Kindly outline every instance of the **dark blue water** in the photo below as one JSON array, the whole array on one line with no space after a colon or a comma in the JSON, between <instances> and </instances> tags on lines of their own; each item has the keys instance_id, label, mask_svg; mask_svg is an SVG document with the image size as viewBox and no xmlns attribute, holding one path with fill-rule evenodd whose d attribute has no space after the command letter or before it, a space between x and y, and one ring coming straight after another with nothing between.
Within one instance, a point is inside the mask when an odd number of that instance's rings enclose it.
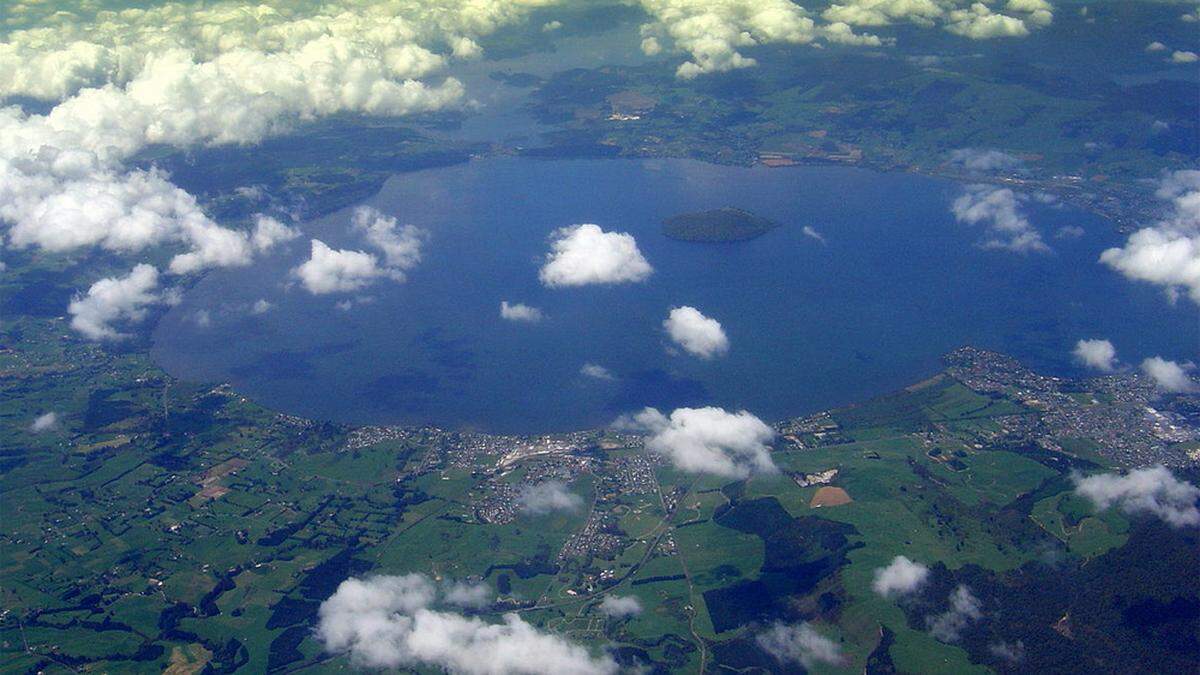
<instances>
[{"instance_id":1,"label":"dark blue water","mask_svg":"<svg viewBox=\"0 0 1200 675\"><path fill-rule=\"evenodd\" d=\"M1070 349L1080 337L1108 337L1127 363L1158 353L1168 358L1194 358L1200 332L1195 306L1183 301L1173 308L1158 289L1129 282L1096 263L1099 252L1121 238L1098 217L1059 207L1030 204L1029 217L1055 249L1053 255L1021 255L979 248L982 230L955 222L947 208L961 187L925 177L839 168L755 169L720 167L689 161L554 161L493 159L396 177L370 203L432 232L423 261L402 285L383 280L359 295L314 297L288 282L288 271L307 256L309 236L339 247L366 248L349 226L349 211L303 225L306 237L250 269L217 271L198 284L156 329L155 355L169 371L185 378L228 381L259 401L280 410L319 418L360 423L418 423L506 432L577 429L605 423L621 412L646 406L710 404L747 409L768 420L809 412L897 389L937 370L942 353L967 343L1012 353L1035 367L1071 374ZM551 290L540 286L537 276L552 229L584 221L633 234L657 272L644 284ZM660 235L660 221L671 214L725 206L741 207L784 224L753 242L718 245L676 242ZM728 356L711 361L670 354L660 325L671 306L690 304L722 323L732 343ZM549 318L539 325L513 324L498 317L501 299L540 306ZM606 382L578 374L584 362L604 365L618 377ZM1076 240L1053 238L1062 225L1083 226L1087 234ZM251 316L245 308L261 297L276 305L267 314ZM826 245L802 234L805 224L822 232ZM353 309L343 312L334 303L361 296ZM209 312L209 326L194 320L199 310Z\"/></svg>"}]
</instances>

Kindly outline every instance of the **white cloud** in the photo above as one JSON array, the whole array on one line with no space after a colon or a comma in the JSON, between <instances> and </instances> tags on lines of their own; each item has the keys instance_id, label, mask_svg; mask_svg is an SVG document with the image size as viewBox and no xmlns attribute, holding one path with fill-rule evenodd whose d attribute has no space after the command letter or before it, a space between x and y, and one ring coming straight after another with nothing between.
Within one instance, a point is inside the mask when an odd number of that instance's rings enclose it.
<instances>
[{"instance_id":1,"label":"white cloud","mask_svg":"<svg viewBox=\"0 0 1200 675\"><path fill-rule=\"evenodd\" d=\"M1153 41L1146 46L1145 51L1150 52L1157 52L1164 51L1167 49L1166 45L1161 42L1157 41Z\"/></svg>"},{"instance_id":2,"label":"white cloud","mask_svg":"<svg viewBox=\"0 0 1200 675\"><path fill-rule=\"evenodd\" d=\"M744 478L751 475L776 473L777 469L771 458L768 445L774 437L772 428L747 411L732 413L716 407L694 408L675 409L668 418L654 408L647 408L637 414L620 418L614 427L650 433L645 442L646 449L666 456L677 468L694 473L705 473L732 478Z\"/></svg>"},{"instance_id":3,"label":"white cloud","mask_svg":"<svg viewBox=\"0 0 1200 675\"><path fill-rule=\"evenodd\" d=\"M926 565L913 561L902 555L898 555L886 566L875 570L872 587L880 596L891 597L906 595L916 591L924 584L928 577L929 571Z\"/></svg>"},{"instance_id":4,"label":"white cloud","mask_svg":"<svg viewBox=\"0 0 1200 675\"><path fill-rule=\"evenodd\" d=\"M155 170L122 172L100 167L90 153L81 151L61 151L49 146L30 149L27 157L0 139L0 220L12 223L7 236L12 248L36 247L56 253L95 247L122 254L137 252L164 243L184 243L193 250L175 257L170 266L173 272L188 273L207 267L244 265L250 261L252 250L247 235L220 227L203 213L193 197L172 185L163 174ZM14 121L18 113L11 109L0 109L0 138L20 140L20 123Z\"/></svg>"},{"instance_id":5,"label":"white cloud","mask_svg":"<svg viewBox=\"0 0 1200 675\"><path fill-rule=\"evenodd\" d=\"M359 207L354 211L352 222L355 229L364 232L367 241L383 253L386 264L391 272L402 280L404 272L414 267L421 259L421 247L427 236L423 230L411 225L399 226L396 218L390 217L371 207Z\"/></svg>"},{"instance_id":6,"label":"white cloud","mask_svg":"<svg viewBox=\"0 0 1200 675\"><path fill-rule=\"evenodd\" d=\"M827 244L825 237L817 230L811 226L805 225L802 229L802 233L806 236L815 240L823 244Z\"/></svg>"},{"instance_id":7,"label":"white cloud","mask_svg":"<svg viewBox=\"0 0 1200 675\"><path fill-rule=\"evenodd\" d=\"M1000 249L1020 253L1044 253L1050 250L1038 232L1022 212L1021 205L1025 198L1010 189L987 185L969 185L951 205L951 210L958 221L970 224L984 224L990 236L982 245L986 248Z\"/></svg>"},{"instance_id":8,"label":"white cloud","mask_svg":"<svg viewBox=\"0 0 1200 675\"><path fill-rule=\"evenodd\" d=\"M1099 261L1131 279L1144 281L1163 286L1172 299L1182 288L1194 302L1200 303L1200 170L1181 170L1165 175L1160 182L1156 195L1161 199L1170 201L1172 208L1168 216L1149 227L1142 228L1131 234L1123 247L1108 249L1101 254Z\"/></svg>"},{"instance_id":9,"label":"white cloud","mask_svg":"<svg viewBox=\"0 0 1200 675\"><path fill-rule=\"evenodd\" d=\"M782 663L799 663L809 670L816 664L839 665L845 661L838 644L817 632L808 622L797 625L776 623L769 629L756 637L756 643L766 652Z\"/></svg>"},{"instance_id":10,"label":"white cloud","mask_svg":"<svg viewBox=\"0 0 1200 675\"><path fill-rule=\"evenodd\" d=\"M293 273L310 293L317 295L361 290L381 277L390 277L397 280L403 280L403 275L397 277L387 269L380 266L377 259L374 255L361 251L332 249L321 241L312 239L310 259L294 269Z\"/></svg>"},{"instance_id":11,"label":"white cloud","mask_svg":"<svg viewBox=\"0 0 1200 675\"><path fill-rule=\"evenodd\" d=\"M273 309L274 305L265 299L258 299L250 308L251 313L255 315L262 315Z\"/></svg>"},{"instance_id":12,"label":"white cloud","mask_svg":"<svg viewBox=\"0 0 1200 675\"><path fill-rule=\"evenodd\" d=\"M989 652L998 657L1013 664L1019 663L1024 660L1026 653L1026 649L1023 641L1018 640L1014 643L1001 642L989 644Z\"/></svg>"},{"instance_id":13,"label":"white cloud","mask_svg":"<svg viewBox=\"0 0 1200 675\"><path fill-rule=\"evenodd\" d=\"M1146 468L1133 470L1124 475L1113 473L1098 474L1084 478L1075 477L1077 493L1091 500L1098 509L1104 510L1115 506L1126 512L1135 514L1144 513L1155 515L1174 527L1200 526L1200 512L1195 505L1200 496L1200 488L1178 479L1165 467L1159 465Z\"/></svg>"},{"instance_id":14,"label":"white cloud","mask_svg":"<svg viewBox=\"0 0 1200 675\"><path fill-rule=\"evenodd\" d=\"M425 231L410 225L399 226L395 218L389 217L370 207L358 207L352 217L353 228L364 235L365 240L383 254L383 263L374 254L357 250L333 249L320 240L312 239L310 259L291 271L310 293L317 295L361 290L380 278L387 278L397 282L405 282L407 274L421 259L421 248L426 238ZM342 309L349 309L353 303L343 305Z\"/></svg>"},{"instance_id":15,"label":"white cloud","mask_svg":"<svg viewBox=\"0 0 1200 675\"><path fill-rule=\"evenodd\" d=\"M590 363L585 363L580 370L580 374L591 378L610 381L615 379L614 374L607 368L601 365Z\"/></svg>"},{"instance_id":16,"label":"white cloud","mask_svg":"<svg viewBox=\"0 0 1200 675\"><path fill-rule=\"evenodd\" d=\"M267 251L278 245L294 240L300 236L300 232L295 228L286 225L274 218L260 214L255 219L255 226L251 237L251 241L255 249L261 252Z\"/></svg>"},{"instance_id":17,"label":"white cloud","mask_svg":"<svg viewBox=\"0 0 1200 675\"><path fill-rule=\"evenodd\" d=\"M320 607L316 635L328 652L349 654L352 662L361 667L376 668L428 667L466 675L538 675L549 672L571 675L609 675L617 672L617 665L609 656L592 657L585 648L543 631L524 621L515 613L506 613L498 624L436 608L437 588L425 575L412 574L403 576L383 576L346 580Z\"/></svg>"},{"instance_id":18,"label":"white cloud","mask_svg":"<svg viewBox=\"0 0 1200 675\"><path fill-rule=\"evenodd\" d=\"M443 600L448 604L469 609L480 609L490 605L493 596L491 588L486 583L470 583L459 581L443 584L442 591Z\"/></svg>"},{"instance_id":19,"label":"white cloud","mask_svg":"<svg viewBox=\"0 0 1200 675\"><path fill-rule=\"evenodd\" d=\"M57 412L51 411L38 416L33 421L28 428L33 434L42 433L53 429L58 426L59 418Z\"/></svg>"},{"instance_id":20,"label":"white cloud","mask_svg":"<svg viewBox=\"0 0 1200 675\"><path fill-rule=\"evenodd\" d=\"M126 277L101 279L93 284L85 295L75 297L67 309L72 318L71 327L89 339L96 340L116 340L127 336L118 332L112 325L118 321L139 322L144 318L147 307L162 301L162 297L156 291L158 287L158 270L151 265L139 264Z\"/></svg>"},{"instance_id":21,"label":"white cloud","mask_svg":"<svg viewBox=\"0 0 1200 675\"><path fill-rule=\"evenodd\" d=\"M1086 233L1085 229L1079 226L1069 225L1058 227L1055 234L1055 238L1067 240L1080 238Z\"/></svg>"},{"instance_id":22,"label":"white cloud","mask_svg":"<svg viewBox=\"0 0 1200 675\"><path fill-rule=\"evenodd\" d=\"M540 309L521 303L510 303L507 301L502 301L500 307L500 315L503 319L516 322L536 323L544 320L544 314Z\"/></svg>"},{"instance_id":23,"label":"white cloud","mask_svg":"<svg viewBox=\"0 0 1200 675\"><path fill-rule=\"evenodd\" d=\"M949 32L972 39L987 39L1001 37L1020 37L1028 34L1030 30L1047 26L1053 22L1053 6L1045 0L1009 0L1003 7L1004 13L993 11L988 2L972 2L961 0L847 0L831 4L822 14L822 18L858 26L883 26L905 22L924 27L940 25Z\"/></svg>"},{"instance_id":24,"label":"white cloud","mask_svg":"<svg viewBox=\"0 0 1200 675\"><path fill-rule=\"evenodd\" d=\"M1116 350L1111 342L1104 339L1079 339L1073 351L1073 355L1078 362L1086 366L1109 374L1115 370L1116 356Z\"/></svg>"},{"instance_id":25,"label":"white cloud","mask_svg":"<svg viewBox=\"0 0 1200 675\"><path fill-rule=\"evenodd\" d=\"M1022 37L1029 34L1029 29L1022 19L994 12L986 5L981 2L975 2L969 8L952 10L947 13L946 31L972 39L988 39L1006 37Z\"/></svg>"},{"instance_id":26,"label":"white cloud","mask_svg":"<svg viewBox=\"0 0 1200 675\"><path fill-rule=\"evenodd\" d=\"M1022 168L1024 164L1022 160L1008 153L995 149L961 148L950 152L949 161L952 164L974 172L988 172L1014 170Z\"/></svg>"},{"instance_id":27,"label":"white cloud","mask_svg":"<svg viewBox=\"0 0 1200 675\"><path fill-rule=\"evenodd\" d=\"M724 0L717 2L706 0L639 0L641 6L654 20L642 26L642 51L651 57L662 52L666 42L691 57L676 69L676 76L682 79L691 79L702 75L756 66L756 60L741 53L745 49L768 44L812 44L821 42L852 45L879 46L886 43L875 35L855 33L847 23L838 20L819 26L803 7L788 0Z\"/></svg>"},{"instance_id":28,"label":"white cloud","mask_svg":"<svg viewBox=\"0 0 1200 675\"><path fill-rule=\"evenodd\" d=\"M1156 356L1145 359L1141 365L1142 371L1155 382L1160 389L1173 393L1182 393L1200 391L1200 386L1187 374L1191 364L1182 365L1178 363Z\"/></svg>"},{"instance_id":29,"label":"white cloud","mask_svg":"<svg viewBox=\"0 0 1200 675\"><path fill-rule=\"evenodd\" d=\"M549 287L568 287L595 284L613 284L641 282L648 278L654 270L640 252L633 236L627 233L605 232L596 224L582 224L557 230L552 234L551 249L539 274L540 282Z\"/></svg>"},{"instance_id":30,"label":"white cloud","mask_svg":"<svg viewBox=\"0 0 1200 675\"><path fill-rule=\"evenodd\" d=\"M1170 59L1172 63L1185 64L1195 63L1200 60L1200 56L1195 52L1178 50L1173 52Z\"/></svg>"},{"instance_id":31,"label":"white cloud","mask_svg":"<svg viewBox=\"0 0 1200 675\"><path fill-rule=\"evenodd\" d=\"M153 143L178 147L254 142L288 129L297 121L343 112L396 116L459 105L464 89L456 79L436 77L449 58L466 57L479 50L473 39L523 18L539 0L449 0L421 3L374 0L296 1L265 0L250 10L241 2L177 3L113 12L86 2L61 13L30 13L30 28L6 32L0 45L0 98L23 96L58 102L45 114L26 114L16 107L0 109L0 220L8 224L14 246L63 251L97 247L127 255L166 243L185 247L168 268L179 275L212 266L248 265L256 247L268 246L286 231L243 233L216 225L191 198L157 171L128 170L126 160Z\"/></svg>"},{"instance_id":32,"label":"white cloud","mask_svg":"<svg viewBox=\"0 0 1200 675\"><path fill-rule=\"evenodd\" d=\"M948 643L956 642L960 639L962 631L975 621L982 618L981 604L966 585L959 585L950 596L950 606L947 611L937 615L927 617L926 622L931 634L940 641Z\"/></svg>"},{"instance_id":33,"label":"white cloud","mask_svg":"<svg viewBox=\"0 0 1200 675\"><path fill-rule=\"evenodd\" d=\"M583 501L581 497L569 491L561 481L550 480L534 485L525 486L520 493L518 501L523 511L534 514L544 514L556 511L576 511L583 507Z\"/></svg>"},{"instance_id":34,"label":"white cloud","mask_svg":"<svg viewBox=\"0 0 1200 675\"><path fill-rule=\"evenodd\" d=\"M603 600L598 607L599 611L608 617L620 619L632 617L641 613L643 609L639 599L633 596L621 596L607 595Z\"/></svg>"},{"instance_id":35,"label":"white cloud","mask_svg":"<svg viewBox=\"0 0 1200 675\"><path fill-rule=\"evenodd\" d=\"M720 323L714 319L707 317L695 308L688 306L672 308L662 325L672 340L690 354L703 359L709 359L728 353L729 341Z\"/></svg>"}]
</instances>

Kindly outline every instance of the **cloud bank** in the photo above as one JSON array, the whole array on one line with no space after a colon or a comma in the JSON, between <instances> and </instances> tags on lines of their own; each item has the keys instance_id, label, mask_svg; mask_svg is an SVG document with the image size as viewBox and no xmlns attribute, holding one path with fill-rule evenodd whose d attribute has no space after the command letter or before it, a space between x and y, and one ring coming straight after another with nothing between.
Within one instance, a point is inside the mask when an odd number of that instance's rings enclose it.
<instances>
[{"instance_id":1,"label":"cloud bank","mask_svg":"<svg viewBox=\"0 0 1200 675\"><path fill-rule=\"evenodd\" d=\"M544 285L552 288L644 282L652 273L653 269L638 248L635 238L629 233L605 232L596 224L581 224L556 230L551 236L551 249L539 274L539 278Z\"/></svg>"},{"instance_id":2,"label":"cloud bank","mask_svg":"<svg viewBox=\"0 0 1200 675\"><path fill-rule=\"evenodd\" d=\"M923 564L913 561L902 555L897 555L888 566L878 568L875 572L872 587L876 593L884 597L894 597L907 595L916 591L924 584L928 577L929 571L928 567Z\"/></svg>"},{"instance_id":3,"label":"cloud bank","mask_svg":"<svg viewBox=\"0 0 1200 675\"><path fill-rule=\"evenodd\" d=\"M1174 527L1200 526L1200 512L1195 505L1200 496L1200 488L1178 479L1165 467L1159 465L1147 468L1133 470L1123 475L1115 473L1098 474L1084 478L1076 477L1076 492L1092 501L1097 509L1104 510L1115 506L1130 514L1153 514Z\"/></svg>"},{"instance_id":4,"label":"cloud bank","mask_svg":"<svg viewBox=\"0 0 1200 675\"><path fill-rule=\"evenodd\" d=\"M679 469L695 473L704 473L731 478L745 478L752 475L777 473L777 468L771 458L768 445L774 437L774 431L769 426L747 411L732 413L717 407L675 409L668 418L655 408L647 408L637 414L619 419L615 426L622 429L649 432L645 442L646 449L664 455Z\"/></svg>"},{"instance_id":5,"label":"cloud bank","mask_svg":"<svg viewBox=\"0 0 1200 675\"><path fill-rule=\"evenodd\" d=\"M821 17L832 22L842 22L849 25L874 27L891 25L897 23L910 23L924 27L940 26L948 32L972 39L987 39L1026 36L1033 30L1050 25L1053 21L1053 6L1045 0L1008 0L999 11L993 10L989 3L958 0L850 0L831 4Z\"/></svg>"},{"instance_id":6,"label":"cloud bank","mask_svg":"<svg viewBox=\"0 0 1200 675\"><path fill-rule=\"evenodd\" d=\"M671 309L667 319L663 321L663 326L672 341L691 355L704 359L710 359L728 353L729 341L720 323L714 319L707 317L698 310L688 305Z\"/></svg>"},{"instance_id":7,"label":"cloud bank","mask_svg":"<svg viewBox=\"0 0 1200 675\"><path fill-rule=\"evenodd\" d=\"M549 671L569 675L610 675L617 672L617 664L608 656L592 657L585 648L540 630L513 613L505 614L501 623L490 623L438 607L438 587L427 577L419 573L400 576L378 576L344 581L333 595L320 605L316 635L327 651L348 654L353 663L361 667L377 668L430 667L468 675L538 675Z\"/></svg>"}]
</instances>

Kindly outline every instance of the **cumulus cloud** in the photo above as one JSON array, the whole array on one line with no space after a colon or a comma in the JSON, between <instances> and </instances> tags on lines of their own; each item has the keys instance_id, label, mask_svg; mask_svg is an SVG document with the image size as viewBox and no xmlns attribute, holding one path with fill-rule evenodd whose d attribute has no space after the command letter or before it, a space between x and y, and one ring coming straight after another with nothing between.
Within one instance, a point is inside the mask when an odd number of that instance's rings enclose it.
<instances>
[{"instance_id":1,"label":"cumulus cloud","mask_svg":"<svg viewBox=\"0 0 1200 675\"><path fill-rule=\"evenodd\" d=\"M1200 60L1200 55L1192 51L1177 50L1172 53L1170 60L1174 63L1181 64L1188 64L1195 63Z\"/></svg>"},{"instance_id":2,"label":"cumulus cloud","mask_svg":"<svg viewBox=\"0 0 1200 675\"><path fill-rule=\"evenodd\" d=\"M599 611L608 617L620 619L627 618L640 614L643 608L638 598L631 596L621 596L607 595L603 600L598 607Z\"/></svg>"},{"instance_id":3,"label":"cumulus cloud","mask_svg":"<svg viewBox=\"0 0 1200 675\"><path fill-rule=\"evenodd\" d=\"M1166 45L1161 42L1157 41L1153 41L1146 46L1145 51L1150 52L1157 52L1164 51L1167 49Z\"/></svg>"},{"instance_id":4,"label":"cumulus cloud","mask_svg":"<svg viewBox=\"0 0 1200 675\"><path fill-rule=\"evenodd\" d=\"M1163 176L1155 195L1171 203L1171 212L1163 219L1130 235L1124 246L1111 248L1101 253L1100 262L1121 273L1129 279L1147 282L1165 287L1169 298L1173 299L1183 290L1195 302L1200 304L1200 170L1181 170Z\"/></svg>"},{"instance_id":5,"label":"cumulus cloud","mask_svg":"<svg viewBox=\"0 0 1200 675\"><path fill-rule=\"evenodd\" d=\"M274 305L265 299L259 299L250 307L250 312L255 315L261 315L266 313L273 309Z\"/></svg>"},{"instance_id":6,"label":"cumulus cloud","mask_svg":"<svg viewBox=\"0 0 1200 675\"><path fill-rule=\"evenodd\" d=\"M962 632L972 623L982 618L981 604L966 585L959 585L952 593L950 597L950 607L943 613L927 617L926 621L929 631L937 640L947 643L957 642L960 638Z\"/></svg>"},{"instance_id":7,"label":"cumulus cloud","mask_svg":"<svg viewBox=\"0 0 1200 675\"><path fill-rule=\"evenodd\" d=\"M872 588L880 595L886 597L895 597L909 594L916 591L924 584L928 577L929 571L926 565L913 561L902 555L898 555L886 566L875 570Z\"/></svg>"},{"instance_id":8,"label":"cumulus cloud","mask_svg":"<svg viewBox=\"0 0 1200 675\"><path fill-rule=\"evenodd\" d=\"M998 171L1005 171L1023 168L1024 164L1022 160L1008 153L995 149L961 148L949 152L949 163L972 172L986 173Z\"/></svg>"},{"instance_id":9,"label":"cumulus cloud","mask_svg":"<svg viewBox=\"0 0 1200 675\"><path fill-rule=\"evenodd\" d=\"M768 444L775 438L772 428L747 411L732 413L717 407L675 409L668 418L655 408L646 408L637 414L620 418L614 426L621 429L646 432L645 446L647 450L664 455L679 469L695 473L704 473L732 478L745 478L752 475L777 473L777 468L771 458Z\"/></svg>"},{"instance_id":10,"label":"cumulus cloud","mask_svg":"<svg viewBox=\"0 0 1200 675\"><path fill-rule=\"evenodd\" d=\"M728 353L729 341L720 323L714 319L707 317L698 310L689 306L672 308L663 323L664 328L673 342L690 354L703 359L709 359Z\"/></svg>"},{"instance_id":11,"label":"cumulus cloud","mask_svg":"<svg viewBox=\"0 0 1200 675\"><path fill-rule=\"evenodd\" d=\"M556 511L578 511L583 505L582 498L568 490L564 483L552 480L533 485L526 486L521 490L518 501L523 511L533 514L544 514Z\"/></svg>"},{"instance_id":12,"label":"cumulus cloud","mask_svg":"<svg viewBox=\"0 0 1200 675\"><path fill-rule=\"evenodd\" d=\"M58 426L59 418L56 412L51 411L38 416L33 421L28 428L33 434L42 433L53 429Z\"/></svg>"},{"instance_id":13,"label":"cumulus cloud","mask_svg":"<svg viewBox=\"0 0 1200 675\"><path fill-rule=\"evenodd\" d=\"M1076 361L1085 366L1103 372L1110 373L1115 370L1116 356L1116 349L1110 341L1103 339L1079 339L1073 351L1073 355Z\"/></svg>"},{"instance_id":14,"label":"cumulus cloud","mask_svg":"<svg viewBox=\"0 0 1200 675\"><path fill-rule=\"evenodd\" d=\"M619 669L609 656L594 657L584 648L555 635L544 632L512 613L505 614L499 624L440 608L437 586L427 577L418 573L401 576L380 576L344 581L333 595L322 603L318 612L319 620L315 633L327 651L348 654L352 662L361 667L376 668L427 667L468 675L535 675L551 671L568 675L611 675Z\"/></svg>"},{"instance_id":15,"label":"cumulus cloud","mask_svg":"<svg viewBox=\"0 0 1200 675\"><path fill-rule=\"evenodd\" d=\"M403 273L416 265L421 260L421 248L427 234L421 229L411 225L400 226L395 217L390 217L371 207L359 207L353 212L352 223L354 228L364 233L366 241L383 253L385 263L391 273L403 280Z\"/></svg>"},{"instance_id":16,"label":"cumulus cloud","mask_svg":"<svg viewBox=\"0 0 1200 675\"><path fill-rule=\"evenodd\" d=\"M276 246L294 240L300 236L299 230L284 224L275 218L259 214L255 219L255 224L251 240L255 249L261 252L269 251Z\"/></svg>"},{"instance_id":17,"label":"cumulus cloud","mask_svg":"<svg viewBox=\"0 0 1200 675\"><path fill-rule=\"evenodd\" d=\"M1092 501L1097 509L1104 510L1115 506L1128 513L1155 515L1173 527L1200 526L1200 512L1195 504L1200 497L1200 488L1177 478L1164 466L1156 466L1133 470L1125 474L1107 473L1084 477L1075 476L1076 492Z\"/></svg>"},{"instance_id":18,"label":"cumulus cloud","mask_svg":"<svg viewBox=\"0 0 1200 675\"><path fill-rule=\"evenodd\" d=\"M1173 393L1182 393L1199 391L1200 387L1188 374L1191 364L1182 365L1178 363L1156 356L1145 359L1141 365L1142 372L1152 379L1159 388L1165 391Z\"/></svg>"},{"instance_id":19,"label":"cumulus cloud","mask_svg":"<svg viewBox=\"0 0 1200 675\"><path fill-rule=\"evenodd\" d=\"M1053 20L1053 6L1045 0L1008 0L999 12L992 9L988 3L959 0L844 0L832 4L822 14L822 18L832 22L841 22L857 26L885 26L897 23L910 23L924 27L941 26L949 32L972 39L984 39L1026 36L1032 30L1050 25Z\"/></svg>"},{"instance_id":20,"label":"cumulus cloud","mask_svg":"<svg viewBox=\"0 0 1200 675\"><path fill-rule=\"evenodd\" d=\"M655 20L642 26L643 41L642 48L647 55L656 55L662 51L664 42L668 42L691 57L677 68L676 76L682 79L691 79L709 73L724 72L756 65L756 60L743 54L742 50L759 45L776 43L791 44L808 44L818 40L833 43L877 46L884 43L876 36L854 33L845 22L833 21L826 25L817 25L802 7L788 0L724 0L718 3L707 0L639 0L642 7Z\"/></svg>"},{"instance_id":21,"label":"cumulus cloud","mask_svg":"<svg viewBox=\"0 0 1200 675\"><path fill-rule=\"evenodd\" d=\"M167 243L185 248L168 266L170 273L185 274L211 267L249 264L254 253L292 236L280 223L261 220L252 234L216 225L187 193L174 186L161 171L128 169L127 161L150 144L180 147L254 142L289 129L295 122L343 112L395 116L456 106L464 97L461 82L436 75L448 60L479 51L473 39L524 17L538 0L448 0L426 3L398 3L390 0L264 1L251 9L241 2L174 3L125 11L109 11L87 2L63 12L31 16L30 28L9 31L0 43L0 98L25 96L57 103L44 113L28 114L16 106L0 109L0 220L9 225L12 246L66 251L97 247L126 255Z\"/></svg>"},{"instance_id":22,"label":"cumulus cloud","mask_svg":"<svg viewBox=\"0 0 1200 675\"><path fill-rule=\"evenodd\" d=\"M988 185L968 185L961 196L955 199L950 208L958 221L974 225L983 223L990 237L981 244L986 248L1000 249L1020 253L1044 253L1050 250L1042 239L1041 235L1032 225L1022 211L1021 205L1027 198L1009 189Z\"/></svg>"},{"instance_id":23,"label":"cumulus cloud","mask_svg":"<svg viewBox=\"0 0 1200 675\"><path fill-rule=\"evenodd\" d=\"M456 107L465 101L464 84L443 74L450 61L479 57L479 39L526 18L535 9L563 4L567 0L263 0L252 7L234 0L199 3L169 3L112 11L103 3L79 2L58 13L47 3L19 3L8 10L24 18L0 41L0 98L27 97L56 103L48 112L29 114L14 106L0 110L0 220L10 225L13 246L63 251L95 247L128 254L166 243L186 249L166 269L181 275L211 267L249 264L255 252L279 239L266 232L242 232L219 225L160 171L130 169L128 161L150 145L191 147L255 143L293 128L299 122L341 113L398 116ZM742 51L755 45L823 42L864 45L885 44L878 37L856 33L845 19L819 25L791 0L637 0L650 19L642 26L644 51L654 54L667 47L689 55L676 74L685 78L755 65ZM412 230L400 229L379 233L387 266L401 270L417 249ZM1026 24L1047 13L1041 0L1010 0L1005 10L1023 16ZM626 272L637 280L650 272L643 261ZM252 189L239 192L254 200L262 194Z\"/></svg>"},{"instance_id":24,"label":"cumulus cloud","mask_svg":"<svg viewBox=\"0 0 1200 675\"><path fill-rule=\"evenodd\" d=\"M541 282L548 287L568 287L598 284L615 284L641 282L651 276L653 269L638 248L635 238L629 233L605 232L596 224L581 224L556 230L551 237L551 250L539 275Z\"/></svg>"},{"instance_id":25,"label":"cumulus cloud","mask_svg":"<svg viewBox=\"0 0 1200 675\"><path fill-rule=\"evenodd\" d=\"M502 301L500 307L500 315L503 319L516 322L538 323L544 319L544 313L538 308L521 303L510 303L507 301Z\"/></svg>"},{"instance_id":26,"label":"cumulus cloud","mask_svg":"<svg viewBox=\"0 0 1200 675\"><path fill-rule=\"evenodd\" d=\"M782 663L799 663L808 670L817 664L838 665L843 663L844 659L838 644L817 632L808 622L796 625L776 623L769 629L756 637L756 642L760 648Z\"/></svg>"},{"instance_id":27,"label":"cumulus cloud","mask_svg":"<svg viewBox=\"0 0 1200 675\"><path fill-rule=\"evenodd\" d=\"M311 251L309 259L294 269L293 274L311 294L318 295L361 290L381 277L390 277L399 281L403 280L403 274L397 276L379 265L378 259L373 255L362 251L333 249L319 240L313 239L311 243Z\"/></svg>"},{"instance_id":28,"label":"cumulus cloud","mask_svg":"<svg viewBox=\"0 0 1200 675\"><path fill-rule=\"evenodd\" d=\"M585 376L591 378L610 381L615 379L614 374L607 368L601 365L590 363L586 363L580 368L580 373Z\"/></svg>"},{"instance_id":29,"label":"cumulus cloud","mask_svg":"<svg viewBox=\"0 0 1200 675\"><path fill-rule=\"evenodd\" d=\"M126 277L102 279L94 283L84 295L75 297L68 307L72 328L90 340L114 340L128 337L114 329L113 324L121 321L133 323L143 320L148 307L163 301L163 297L158 293L158 270L149 264L139 264Z\"/></svg>"},{"instance_id":30,"label":"cumulus cloud","mask_svg":"<svg viewBox=\"0 0 1200 675\"><path fill-rule=\"evenodd\" d=\"M802 228L802 233L806 236L815 240L822 244L826 244L826 239L817 229L807 225Z\"/></svg>"}]
</instances>

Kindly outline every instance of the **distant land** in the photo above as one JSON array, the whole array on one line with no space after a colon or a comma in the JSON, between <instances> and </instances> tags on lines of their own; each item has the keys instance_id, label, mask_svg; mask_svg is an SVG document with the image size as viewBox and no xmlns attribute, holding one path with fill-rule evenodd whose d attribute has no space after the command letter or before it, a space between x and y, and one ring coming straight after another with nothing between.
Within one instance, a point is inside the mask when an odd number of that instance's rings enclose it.
<instances>
[{"instance_id":1,"label":"distant land","mask_svg":"<svg viewBox=\"0 0 1200 675\"><path fill-rule=\"evenodd\" d=\"M712 210L682 214L666 219L663 225L663 233L669 238L685 241L711 243L744 241L756 238L779 226L778 223L737 208L726 207Z\"/></svg>"}]
</instances>

